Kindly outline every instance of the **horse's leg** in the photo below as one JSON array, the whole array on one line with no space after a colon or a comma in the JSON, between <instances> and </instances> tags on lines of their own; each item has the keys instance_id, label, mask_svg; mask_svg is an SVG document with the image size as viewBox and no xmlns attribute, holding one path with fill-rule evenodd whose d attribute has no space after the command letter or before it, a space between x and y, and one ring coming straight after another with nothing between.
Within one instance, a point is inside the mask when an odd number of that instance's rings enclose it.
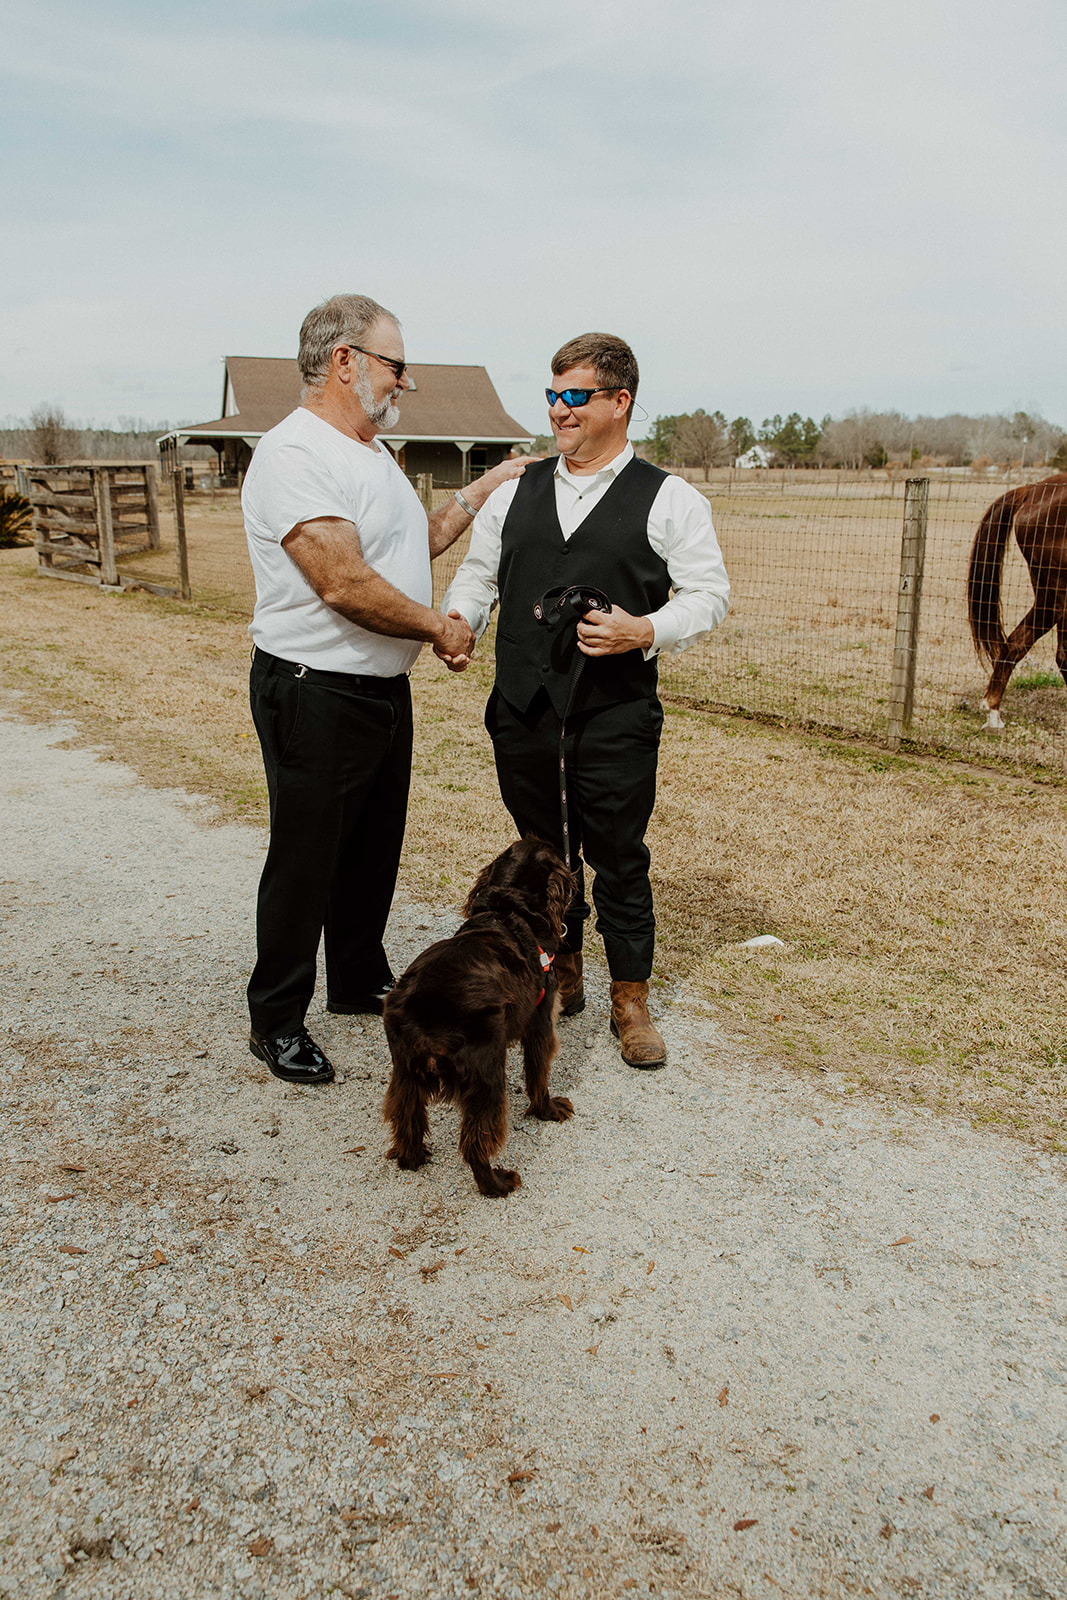
<instances>
[{"instance_id":1,"label":"horse's leg","mask_svg":"<svg viewBox=\"0 0 1067 1600\"><path fill-rule=\"evenodd\" d=\"M999 731L1005 726L999 707L1010 677L1016 665L1025 657L1036 641L1049 631L1056 621L1055 608L1044 598L1040 604L1036 603L1009 636L995 663L982 704L982 709L988 712L986 730Z\"/></svg>"},{"instance_id":2,"label":"horse's leg","mask_svg":"<svg viewBox=\"0 0 1067 1600\"><path fill-rule=\"evenodd\" d=\"M1056 661L1058 669L1067 684L1067 594L1061 601L1059 618L1057 624L1057 640Z\"/></svg>"}]
</instances>

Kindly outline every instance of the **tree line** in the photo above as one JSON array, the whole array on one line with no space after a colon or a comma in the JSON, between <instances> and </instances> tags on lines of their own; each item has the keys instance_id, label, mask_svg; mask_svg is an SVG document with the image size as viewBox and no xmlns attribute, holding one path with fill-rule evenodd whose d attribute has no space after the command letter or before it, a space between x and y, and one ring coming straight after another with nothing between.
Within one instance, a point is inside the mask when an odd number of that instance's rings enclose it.
<instances>
[{"instance_id":1,"label":"tree line","mask_svg":"<svg viewBox=\"0 0 1067 1600\"><path fill-rule=\"evenodd\" d=\"M155 460L156 439L170 428L169 423L153 424L141 418L120 417L115 428L84 427L70 421L59 406L41 404L25 420L15 419L0 429L0 458L19 460L41 465L53 465L86 460Z\"/></svg>"},{"instance_id":2,"label":"tree line","mask_svg":"<svg viewBox=\"0 0 1067 1600\"><path fill-rule=\"evenodd\" d=\"M746 416L728 421L723 412L698 409L694 413L655 417L643 452L659 465L700 469L706 477L711 468L733 464L759 444L771 466L830 466L856 469L923 462L957 466L1003 464L1044 465L1067 471L1067 431L1034 413L910 417L896 411L851 410L836 419L828 415L818 422L797 412L765 418L758 430Z\"/></svg>"}]
</instances>

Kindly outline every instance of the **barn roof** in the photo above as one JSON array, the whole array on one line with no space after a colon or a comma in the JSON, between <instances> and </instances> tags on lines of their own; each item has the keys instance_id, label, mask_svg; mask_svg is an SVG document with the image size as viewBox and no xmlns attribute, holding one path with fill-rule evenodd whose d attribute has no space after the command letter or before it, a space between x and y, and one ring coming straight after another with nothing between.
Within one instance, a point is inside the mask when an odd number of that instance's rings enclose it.
<instances>
[{"instance_id":1,"label":"barn roof","mask_svg":"<svg viewBox=\"0 0 1067 1600\"><path fill-rule=\"evenodd\" d=\"M472 365L408 364L414 387L399 398L401 419L396 428L380 436L387 441L428 440L510 443L533 441L533 435L505 411L485 367ZM301 379L295 359L239 356L226 358L222 416L216 420L176 429L163 437L194 440L223 436L243 437L251 443L274 426L300 403Z\"/></svg>"}]
</instances>

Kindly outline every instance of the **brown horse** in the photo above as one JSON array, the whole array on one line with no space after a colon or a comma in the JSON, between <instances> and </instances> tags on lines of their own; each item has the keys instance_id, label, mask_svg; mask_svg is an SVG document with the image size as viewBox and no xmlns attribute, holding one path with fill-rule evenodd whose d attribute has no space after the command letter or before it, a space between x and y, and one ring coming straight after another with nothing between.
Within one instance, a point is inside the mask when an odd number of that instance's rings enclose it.
<instances>
[{"instance_id":1,"label":"brown horse","mask_svg":"<svg viewBox=\"0 0 1067 1600\"><path fill-rule=\"evenodd\" d=\"M1067 472L1007 492L989 506L977 529L970 556L967 587L970 630L979 659L985 658L993 668L981 707L988 712L986 729L1003 730L1004 723L999 707L1011 673L1040 637L1057 626L1056 664L1067 683ZM1010 635L1005 637L1001 607L1001 580L1008 539L1013 526L1017 543L1028 567L1034 592L1034 604Z\"/></svg>"}]
</instances>

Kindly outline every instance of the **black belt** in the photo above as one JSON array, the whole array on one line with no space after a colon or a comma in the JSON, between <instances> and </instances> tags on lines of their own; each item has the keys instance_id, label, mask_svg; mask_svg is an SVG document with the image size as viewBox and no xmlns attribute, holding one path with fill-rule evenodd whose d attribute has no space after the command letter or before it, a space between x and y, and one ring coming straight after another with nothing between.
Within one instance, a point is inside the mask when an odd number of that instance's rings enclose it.
<instances>
[{"instance_id":1,"label":"black belt","mask_svg":"<svg viewBox=\"0 0 1067 1600\"><path fill-rule=\"evenodd\" d=\"M400 686L408 683L409 673L404 673L388 677L327 671L273 656L258 646L253 646L252 657L254 661L263 661L268 672L284 673L302 682L384 696L391 695Z\"/></svg>"}]
</instances>

